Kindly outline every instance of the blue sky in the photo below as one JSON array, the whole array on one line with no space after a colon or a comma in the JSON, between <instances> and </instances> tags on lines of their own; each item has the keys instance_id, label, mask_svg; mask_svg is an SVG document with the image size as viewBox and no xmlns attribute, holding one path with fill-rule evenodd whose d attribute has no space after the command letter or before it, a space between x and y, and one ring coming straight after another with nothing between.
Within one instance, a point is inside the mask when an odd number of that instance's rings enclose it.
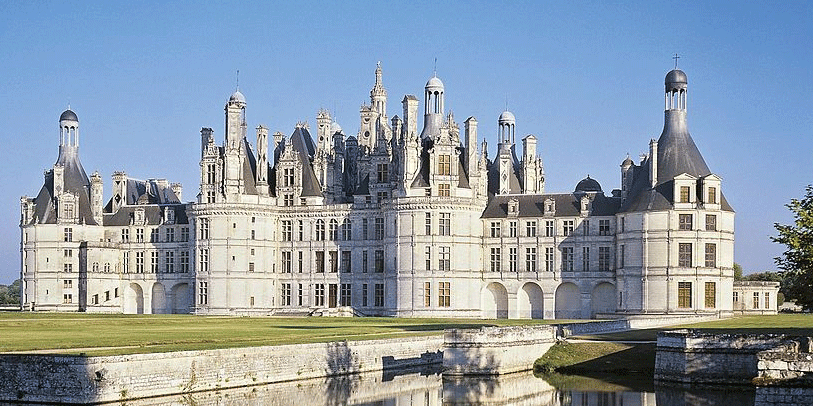
<instances>
[{"instance_id":1,"label":"blue sky","mask_svg":"<svg viewBox=\"0 0 813 406\"><path fill-rule=\"evenodd\" d=\"M446 105L460 122L474 115L494 157L497 118L506 105L517 117L517 135L536 134L550 192L570 191L587 174L599 181L606 192L620 186L620 164L628 153L636 160L663 128L663 77L674 65L674 53L689 79L688 119L690 132L712 171L723 177L723 191L737 212L735 260L747 271L774 269L773 260L783 249L769 241L774 222L792 221L784 205L813 181L813 74L813 2L566 2L326 2L70 2L5 1L0 18L0 94L7 103L0 111L0 160L5 163L0 181L0 283L9 283L19 275L19 196L35 196L43 182L43 170L54 165L58 149L58 117L69 103L80 119L80 157L88 174L98 170L105 181L105 199L109 199L112 172L119 169L136 178L164 178L184 184L184 200L193 200L198 189L199 128L212 127L219 142L223 140L223 105L235 87L235 71L240 70L240 90L246 95L249 128L262 124L289 135L297 121L314 122L318 108L331 109L348 135L358 131L358 107L369 100L376 61L382 61L390 114L401 114L400 101L406 93L420 96L437 58L437 73L446 85Z\"/></svg>"}]
</instances>

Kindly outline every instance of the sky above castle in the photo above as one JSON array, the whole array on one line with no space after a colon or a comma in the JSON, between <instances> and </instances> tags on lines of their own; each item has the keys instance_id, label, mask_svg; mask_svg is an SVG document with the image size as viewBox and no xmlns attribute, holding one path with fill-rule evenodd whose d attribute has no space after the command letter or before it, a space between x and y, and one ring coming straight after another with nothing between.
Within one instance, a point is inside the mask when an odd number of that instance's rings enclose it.
<instances>
[{"instance_id":1,"label":"sky above castle","mask_svg":"<svg viewBox=\"0 0 813 406\"><path fill-rule=\"evenodd\" d=\"M620 186L620 164L628 153L636 162L663 130L663 78L674 65L674 53L688 77L688 125L693 138L712 171L723 178L723 192L737 212L735 259L747 271L774 269L773 258L784 250L769 240L774 222L789 223L792 219L785 205L813 181L813 75L809 74L813 61L813 2L687 2L652 1L611 5L604 2L547 3L535 1L497 2L289 2L33 2L11 1L0 15L1 87L7 105L0 112L3 169L0 184L0 285L20 277L20 195L35 196L43 184L43 171L54 164L59 149L58 115L70 105L80 119L80 157L88 175L97 170L104 177L105 200L110 198L112 171L122 170L135 179L163 178L184 184L184 201L194 200L199 188L200 127L213 127L218 144L223 140L224 104L235 88L238 69L240 90L246 97L249 129L261 124L290 136L298 120L314 124L318 109L329 109L348 136L359 130L359 105L368 103L377 61L381 61L390 115L401 114L401 100L406 93L422 98L424 85L435 69L446 86L446 107L459 123L473 115L479 122L479 137L489 142L489 157L495 157L497 119L506 106L515 114L518 139L534 133L545 168L547 192L569 192L587 174L600 182L606 194Z\"/></svg>"}]
</instances>

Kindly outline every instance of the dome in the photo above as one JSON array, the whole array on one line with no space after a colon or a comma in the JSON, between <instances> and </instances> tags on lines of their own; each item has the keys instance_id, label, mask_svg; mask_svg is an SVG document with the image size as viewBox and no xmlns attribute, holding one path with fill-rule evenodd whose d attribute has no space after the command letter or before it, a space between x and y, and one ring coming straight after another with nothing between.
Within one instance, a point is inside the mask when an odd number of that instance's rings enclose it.
<instances>
[{"instance_id":1,"label":"dome","mask_svg":"<svg viewBox=\"0 0 813 406\"><path fill-rule=\"evenodd\" d=\"M437 76L432 76L426 84L425 88L428 89L441 89L445 88L443 83Z\"/></svg>"},{"instance_id":2,"label":"dome","mask_svg":"<svg viewBox=\"0 0 813 406\"><path fill-rule=\"evenodd\" d=\"M576 187L575 192L602 192L601 186L600 186L599 182L592 178L588 175L587 177L579 182Z\"/></svg>"},{"instance_id":3,"label":"dome","mask_svg":"<svg viewBox=\"0 0 813 406\"><path fill-rule=\"evenodd\" d=\"M341 127L337 122L333 121L330 126L330 133L333 134L340 133L342 132L342 128Z\"/></svg>"},{"instance_id":4,"label":"dome","mask_svg":"<svg viewBox=\"0 0 813 406\"><path fill-rule=\"evenodd\" d=\"M500 115L499 120L500 123L507 123L514 124L515 122L515 116L511 112L506 110Z\"/></svg>"},{"instance_id":5,"label":"dome","mask_svg":"<svg viewBox=\"0 0 813 406\"><path fill-rule=\"evenodd\" d=\"M675 69L669 72L668 72L665 79L665 83L667 90L671 90L672 88L679 87L685 88L687 84L687 77L683 70Z\"/></svg>"},{"instance_id":6,"label":"dome","mask_svg":"<svg viewBox=\"0 0 813 406\"><path fill-rule=\"evenodd\" d=\"M73 121L78 121L78 118L76 114L71 109L67 109L62 113L60 117L60 121L66 121L64 120Z\"/></svg>"},{"instance_id":7,"label":"dome","mask_svg":"<svg viewBox=\"0 0 813 406\"><path fill-rule=\"evenodd\" d=\"M238 90L237 90L229 97L229 102L238 102L245 103L246 101L244 95Z\"/></svg>"},{"instance_id":8,"label":"dome","mask_svg":"<svg viewBox=\"0 0 813 406\"><path fill-rule=\"evenodd\" d=\"M622 163L622 167L626 167L634 165L634 163L628 155L625 160Z\"/></svg>"}]
</instances>

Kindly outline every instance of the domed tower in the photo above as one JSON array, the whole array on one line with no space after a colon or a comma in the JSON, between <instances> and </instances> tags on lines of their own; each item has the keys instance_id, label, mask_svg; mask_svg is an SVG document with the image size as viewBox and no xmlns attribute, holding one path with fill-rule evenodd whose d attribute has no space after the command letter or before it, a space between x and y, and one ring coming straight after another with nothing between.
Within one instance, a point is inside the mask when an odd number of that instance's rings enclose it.
<instances>
[{"instance_id":1,"label":"domed tower","mask_svg":"<svg viewBox=\"0 0 813 406\"><path fill-rule=\"evenodd\" d=\"M67 152L75 153L79 143L79 124L77 115L69 108L61 114L59 122L60 130L60 156L63 150Z\"/></svg>"},{"instance_id":2,"label":"domed tower","mask_svg":"<svg viewBox=\"0 0 813 406\"><path fill-rule=\"evenodd\" d=\"M521 193L521 183L518 177L520 170L519 160L517 159L514 147L515 119L514 115L509 111L505 111L499 116L498 123L498 138L496 163L498 167L499 180L498 181L498 194Z\"/></svg>"},{"instance_id":3,"label":"domed tower","mask_svg":"<svg viewBox=\"0 0 813 406\"><path fill-rule=\"evenodd\" d=\"M507 144L505 145L513 146L515 141L515 117L512 112L505 110L500 116L498 120L498 145Z\"/></svg>"},{"instance_id":4,"label":"domed tower","mask_svg":"<svg viewBox=\"0 0 813 406\"><path fill-rule=\"evenodd\" d=\"M421 138L429 137L439 132L443 120L444 110L444 84L436 75L429 79L425 86L425 103L424 126L423 130L421 134Z\"/></svg>"}]
</instances>

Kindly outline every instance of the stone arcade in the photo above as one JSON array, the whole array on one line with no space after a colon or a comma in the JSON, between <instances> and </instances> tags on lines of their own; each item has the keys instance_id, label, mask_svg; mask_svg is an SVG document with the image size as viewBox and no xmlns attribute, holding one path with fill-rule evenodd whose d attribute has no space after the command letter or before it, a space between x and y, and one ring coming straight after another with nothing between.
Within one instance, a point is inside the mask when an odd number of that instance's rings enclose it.
<instances>
[{"instance_id":1,"label":"stone arcade","mask_svg":"<svg viewBox=\"0 0 813 406\"><path fill-rule=\"evenodd\" d=\"M544 171L534 134L522 138L522 154L517 152L515 115L507 111L498 116L497 155L489 160L486 142L478 140L478 121L472 116L463 121L463 132L446 106L444 83L435 75L425 85L422 128L419 133L419 99L412 95L402 97L402 116L387 116L387 94L378 65L369 103L361 106L359 133L347 136L326 110L317 112L314 138L308 123L298 123L289 137L257 125L255 147L247 140L246 98L236 90L225 105L226 121L223 144L217 143L212 128L201 129L200 191L195 202L183 204L180 185L161 179L136 180L119 171L113 174L111 198L104 204L102 179L97 172L88 178L78 156L79 120L70 108L61 115L59 156L36 198L21 198L22 309L27 310L145 313L239 314L322 314L340 311L353 314L422 317L582 318L644 314L732 314L734 211L723 196L721 178L710 171L687 130L687 77L681 70L670 70L665 79L665 123L661 136L649 143L649 153L637 163L628 158L621 163L620 188L608 194L589 176L578 183L572 192L546 193Z\"/></svg>"}]
</instances>

